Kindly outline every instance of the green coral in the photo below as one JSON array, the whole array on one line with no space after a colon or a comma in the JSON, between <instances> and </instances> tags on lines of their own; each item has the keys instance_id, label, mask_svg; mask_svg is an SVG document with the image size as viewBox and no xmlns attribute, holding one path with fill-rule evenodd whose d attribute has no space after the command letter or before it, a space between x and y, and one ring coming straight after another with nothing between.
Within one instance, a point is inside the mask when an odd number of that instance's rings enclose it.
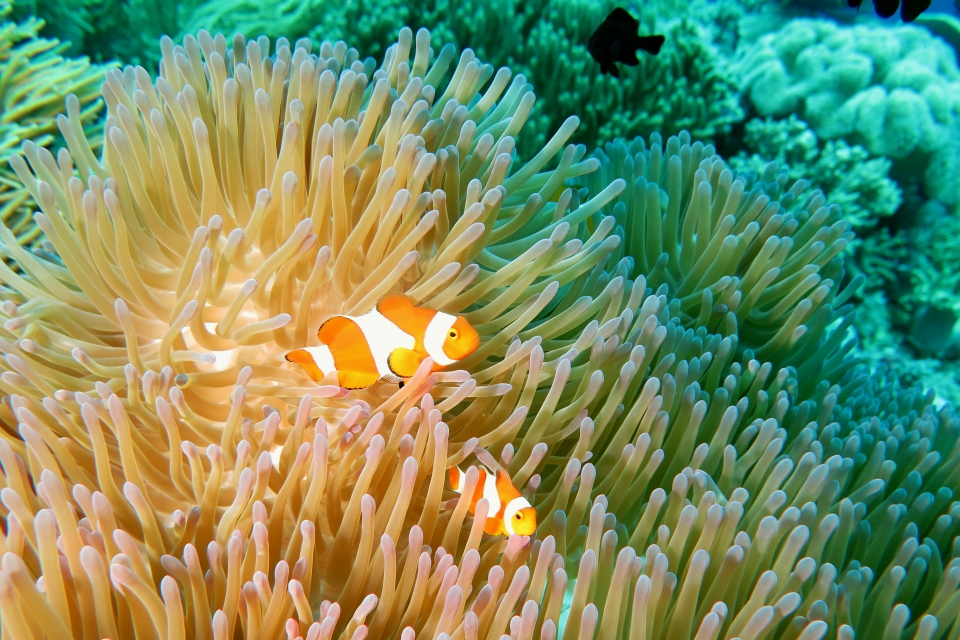
<instances>
[{"instance_id":1,"label":"green coral","mask_svg":"<svg viewBox=\"0 0 960 640\"><path fill-rule=\"evenodd\" d=\"M454 3L443 0L385 0L333 3L323 0L285 0L271 5L251 0L170 3L159 0L79 0L65 16L61 5L51 0L18 0L18 10L50 19L49 34L74 41L75 47L98 61L115 59L155 69L160 57L151 43L163 34L194 33L201 29L275 37L345 40L367 55L383 56L382 44L394 38L398 24L430 27L436 48L448 43L473 49L478 57L496 68L508 65L516 75L522 73L538 96L528 123L518 138L518 151L524 158L537 151L570 114L578 114L583 121L573 140L590 144L602 143L616 136L648 135L654 131L677 132L684 129L707 141L725 133L744 116L725 59L713 40L727 38L741 11L739 3L699 3L696 9L665 1L652 8L629 7L641 19L644 32L663 31L668 38L658 57L641 54L639 67L621 67L621 79L600 75L598 66L588 54L585 44L593 30L616 5L612 0L533 0L522 4L511 0L470 0ZM705 11L716 18L713 28L698 20Z\"/></svg>"},{"instance_id":2,"label":"green coral","mask_svg":"<svg viewBox=\"0 0 960 640\"><path fill-rule=\"evenodd\" d=\"M960 260L960 221L939 203L932 201L922 207L910 225L897 229L883 227L859 241L851 265L852 270L867 275L867 290L861 301L856 326L862 344L861 357L874 366L882 363L894 369L903 377L920 381L924 386L935 388L940 398L956 404L960 401L960 354L957 321L960 316L960 278L956 266Z\"/></svg>"},{"instance_id":3,"label":"green coral","mask_svg":"<svg viewBox=\"0 0 960 640\"><path fill-rule=\"evenodd\" d=\"M545 98L551 114L548 130L558 127L562 113L578 113L583 121L579 139L595 144L605 142L617 136L649 135L652 131L677 132L688 129L698 139L711 140L730 129L731 124L743 118L737 97L733 90L723 60L699 24L692 20L683 18L656 28L666 34L666 41L658 57L642 55L636 68L622 67L620 79L599 75L582 41L569 45L561 41L563 31L550 24L540 24L531 37L531 44L539 53L527 59L533 78L545 78L538 90ZM561 93L555 87L565 87Z\"/></svg>"},{"instance_id":4,"label":"green coral","mask_svg":"<svg viewBox=\"0 0 960 640\"><path fill-rule=\"evenodd\" d=\"M39 17L45 22L40 35L69 43L65 53L72 55L84 55L97 62L120 61L124 63L143 65L152 71L156 70L160 56L154 43L164 34L174 36L180 33L184 22L200 4L199 0L71 0L65 3L59 0L13 0L14 18Z\"/></svg>"},{"instance_id":5,"label":"green coral","mask_svg":"<svg viewBox=\"0 0 960 640\"><path fill-rule=\"evenodd\" d=\"M760 115L781 117L794 113L810 124L819 137L863 145L871 154L888 157L893 161L892 174L902 182L920 179L926 196L952 204L960 202L960 184L953 177L960 168L960 76L954 52L948 45L920 27L881 28L864 25L844 27L828 21L803 19L790 22L782 30L761 37L754 45L742 47L736 68L746 94Z\"/></svg>"},{"instance_id":6,"label":"green coral","mask_svg":"<svg viewBox=\"0 0 960 640\"><path fill-rule=\"evenodd\" d=\"M902 314L892 312L891 302L883 290L869 292L858 304L857 330L862 343L855 352L873 371L882 367L895 371L902 380L916 383L924 388L935 389L939 402L948 402L955 406L960 405L960 362L955 358L946 357L945 353L935 354L918 350L923 345L904 337L903 330L895 327L894 317Z\"/></svg>"},{"instance_id":7,"label":"green coral","mask_svg":"<svg viewBox=\"0 0 960 640\"><path fill-rule=\"evenodd\" d=\"M784 166L792 180L804 179L821 189L830 203L840 205L844 216L859 233L876 226L881 218L895 213L902 203L902 194L896 182L889 177L891 160L881 157L874 157L861 145L851 145L843 140L830 140L821 146L819 138L804 121L793 115L785 120L755 118L746 124L743 142L744 150L731 160L732 166L741 171L761 171L767 162L775 161Z\"/></svg>"},{"instance_id":8,"label":"green coral","mask_svg":"<svg viewBox=\"0 0 960 640\"><path fill-rule=\"evenodd\" d=\"M960 353L957 347L956 321L960 316L960 273L956 267L960 262L960 219L935 206L927 205L921 223L899 232L902 238L901 251L889 258L895 258L896 271L894 279L888 280L889 288L900 293L897 306L902 309L894 320L904 327L912 345L922 353L939 356L949 360L956 360Z\"/></svg>"},{"instance_id":9,"label":"green coral","mask_svg":"<svg viewBox=\"0 0 960 640\"><path fill-rule=\"evenodd\" d=\"M0 5L0 76L4 79L0 86L0 208L0 216L22 243L29 244L39 237L40 231L30 218L32 202L27 191L15 177L7 164L10 156L25 140L40 146L51 146L58 134L57 115L64 110L64 103L68 95L75 95L68 103L68 113L80 130L85 130L91 141L98 147L100 137L97 130L102 109L102 101L99 96L99 86L103 79L104 68L90 63L86 58L73 59L62 56L68 44L38 36L44 22L33 17L19 23L11 20L12 8L10 0L3 0Z\"/></svg>"}]
</instances>

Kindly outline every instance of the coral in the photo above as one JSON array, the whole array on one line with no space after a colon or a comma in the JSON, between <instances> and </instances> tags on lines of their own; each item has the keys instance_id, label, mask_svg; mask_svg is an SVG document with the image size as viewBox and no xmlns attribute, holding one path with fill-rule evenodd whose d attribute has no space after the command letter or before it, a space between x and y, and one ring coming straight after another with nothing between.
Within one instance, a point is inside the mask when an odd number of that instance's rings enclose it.
<instances>
[{"instance_id":1,"label":"coral","mask_svg":"<svg viewBox=\"0 0 960 640\"><path fill-rule=\"evenodd\" d=\"M742 113L723 59L698 23L690 19L683 18L661 24L651 21L651 30L662 31L667 38L659 56L641 56L638 67L624 67L620 80L596 73L596 64L589 56L582 41L565 39L564 22L544 21L535 27L528 41L528 51L516 57L529 65L531 77L541 81L534 86L545 99L548 130L559 125L558 113L571 112L581 114L585 126L579 139L592 144L604 143L617 136L647 135L655 131L675 133L686 129L697 138L709 140L728 131L733 123L742 119ZM563 89L558 95L554 87Z\"/></svg>"},{"instance_id":2,"label":"coral","mask_svg":"<svg viewBox=\"0 0 960 640\"><path fill-rule=\"evenodd\" d=\"M211 3L199 9L187 24L194 29L215 27L229 32L321 38L341 38L376 56L398 25L429 26L437 41L474 49L479 57L496 66L507 65L527 78L539 97L530 120L517 142L522 158L537 152L571 112L579 114L583 122L574 139L592 145L620 136L648 135L655 131L675 133L685 128L699 138L710 139L725 132L743 116L724 58L710 42L710 36L694 19L674 18L658 24L650 8L630 7L642 19L645 31L664 31L668 38L658 57L642 55L638 68L625 68L620 80L598 74L599 67L588 54L585 43L594 29L616 4L610 0L537 0L520 4L509 0L473 0L453 4L439 0L411 3L389 0L367 3L292 2L280 5L279 10L246 0L229 3Z\"/></svg>"},{"instance_id":3,"label":"coral","mask_svg":"<svg viewBox=\"0 0 960 640\"><path fill-rule=\"evenodd\" d=\"M4 227L0 238L22 271L0 265L0 613L5 635L16 638L798 638L929 637L949 630L959 611L954 543L960 513L960 421L930 393L832 360L845 331L827 331L823 324L840 320L846 238L836 210L784 174L734 175L710 149L686 135L614 143L587 159L585 147L568 143L578 119L570 117L537 155L519 163L513 145L530 112L533 94L506 69L496 71L464 50L451 74L452 46L430 52L430 33L403 29L380 65L361 63L356 49L323 42L278 40L270 56L270 40L232 40L202 31L181 47L162 41L163 75L153 82L143 68L109 72L103 90L109 116L97 159L74 113L62 125L69 151L57 155L30 144L10 161L32 193L52 251L23 251ZM360 393L312 383L281 355L331 314L368 310L385 292L400 291L426 306L464 314L484 337L462 370L431 373L428 361L404 388L382 383ZM483 518L467 519L470 491L448 504L447 468L490 452L541 516L536 539L482 536ZM739 349L762 337L766 319L785 338L770 345L770 354L800 365L775 366ZM647 251L624 215L650 203L643 219L664 251ZM714 282L726 311L704 303L704 323L684 311L683 291L708 301ZM663 254L667 265L648 280L633 268ZM767 286L748 288L739 306L737 281L769 278ZM756 288L763 299L749 311L746 302Z\"/></svg>"},{"instance_id":4,"label":"coral","mask_svg":"<svg viewBox=\"0 0 960 640\"><path fill-rule=\"evenodd\" d=\"M908 298L913 307L927 305L949 309L960 312L960 273L957 273L956 265L960 262L960 245L957 241L957 235L960 231L960 223L950 214L935 217L926 224L915 226L907 231L907 244L911 249L908 258L909 262L901 267L910 279L911 286ZM922 247L922 251L915 250Z\"/></svg>"},{"instance_id":5,"label":"coral","mask_svg":"<svg viewBox=\"0 0 960 640\"><path fill-rule=\"evenodd\" d=\"M39 33L44 37L59 40L67 45L62 53L72 56L82 55L84 33L91 30L92 26L89 22L89 7L93 5L94 0L77 0L67 3L50 0L7 0L12 7L10 17L17 22L25 22L32 17L43 21Z\"/></svg>"},{"instance_id":6,"label":"coral","mask_svg":"<svg viewBox=\"0 0 960 640\"><path fill-rule=\"evenodd\" d=\"M960 342L957 338L956 323L960 313L960 286L955 267L960 254L956 239L960 230L957 219L936 202L929 202L923 207L914 224L898 229L883 227L859 241L850 261L851 271L864 274L867 282L855 325L862 345L857 354L873 366L884 363L905 379L920 381L923 386L936 389L939 399L957 404L960 400Z\"/></svg>"},{"instance_id":7,"label":"coral","mask_svg":"<svg viewBox=\"0 0 960 640\"><path fill-rule=\"evenodd\" d=\"M926 215L919 224L898 232L901 250L893 255L883 256L888 260L895 258L896 271L893 277L887 276L885 283L897 296L898 315L895 319L908 336L913 345L923 353L955 360L960 354L954 328L960 313L960 278L956 266L960 260L960 245L957 240L960 224L955 216L928 206Z\"/></svg>"},{"instance_id":8,"label":"coral","mask_svg":"<svg viewBox=\"0 0 960 640\"><path fill-rule=\"evenodd\" d=\"M103 79L104 68L91 64L85 59L71 59L61 56L67 45L37 36L43 23L31 18L19 24L8 19L12 10L9 0L4 0L0 5L0 71L4 79L0 92L0 216L22 243L31 244L41 234L30 218L31 201L28 192L15 177L7 164L9 156L25 141L29 140L41 145L51 146L57 134L57 114L63 110L64 101L70 93L75 96L68 101L67 109L87 131L96 147L99 139L96 130L103 105L99 97L99 84Z\"/></svg>"},{"instance_id":9,"label":"coral","mask_svg":"<svg viewBox=\"0 0 960 640\"><path fill-rule=\"evenodd\" d=\"M15 17L37 16L44 21L41 36L60 40L68 44L65 52L74 56L83 55L98 63L110 63L116 61L132 64L140 64L155 72L160 56L154 45L162 34L178 34L183 29L183 23L198 6L203 6L200 0L178 0L174 2L163 0L71 0L65 3L58 0L12 0Z\"/></svg>"},{"instance_id":10,"label":"coral","mask_svg":"<svg viewBox=\"0 0 960 640\"><path fill-rule=\"evenodd\" d=\"M778 32L762 36L754 45L742 47L736 69L745 92L761 116L785 116L793 112L809 124L821 139L841 139L864 146L870 153L892 159L894 176L901 181L921 180L927 197L951 204L960 202L960 189L953 177L960 166L960 76L954 51L948 45L920 27L879 28L863 25L844 27L822 20L793 20Z\"/></svg>"},{"instance_id":11,"label":"coral","mask_svg":"<svg viewBox=\"0 0 960 640\"><path fill-rule=\"evenodd\" d=\"M792 115L785 120L754 119L746 123L743 141L744 151L730 160L732 166L743 172L752 171L761 172L768 162L774 161L785 167L791 180L805 180L821 189L829 202L840 206L844 217L859 234L869 231L884 217L894 214L902 202L901 192L895 181L889 178L890 160L872 156L860 145L849 145L843 140L829 140L821 147L819 139L806 123Z\"/></svg>"}]
</instances>

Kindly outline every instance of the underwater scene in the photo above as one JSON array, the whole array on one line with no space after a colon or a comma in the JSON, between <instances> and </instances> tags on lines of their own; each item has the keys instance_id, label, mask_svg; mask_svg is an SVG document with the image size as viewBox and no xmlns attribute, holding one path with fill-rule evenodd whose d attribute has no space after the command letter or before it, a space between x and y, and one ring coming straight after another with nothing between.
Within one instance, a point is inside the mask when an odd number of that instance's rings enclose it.
<instances>
[{"instance_id":1,"label":"underwater scene","mask_svg":"<svg viewBox=\"0 0 960 640\"><path fill-rule=\"evenodd\" d=\"M0 0L0 640L959 640L960 621L960 8L944 0Z\"/></svg>"}]
</instances>

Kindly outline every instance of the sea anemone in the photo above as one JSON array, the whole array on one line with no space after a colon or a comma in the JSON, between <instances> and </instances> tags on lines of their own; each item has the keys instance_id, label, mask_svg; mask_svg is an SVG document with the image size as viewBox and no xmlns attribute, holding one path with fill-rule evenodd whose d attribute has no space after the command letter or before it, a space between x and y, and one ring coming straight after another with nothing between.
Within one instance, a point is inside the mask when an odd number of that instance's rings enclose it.
<instances>
[{"instance_id":1,"label":"sea anemone","mask_svg":"<svg viewBox=\"0 0 960 640\"><path fill-rule=\"evenodd\" d=\"M657 275L621 239L625 180L605 174L584 194L564 187L606 165L568 141L578 122L570 117L537 155L515 167L514 140L535 101L528 83L462 52L451 76L454 48L431 49L429 32L403 29L379 67L342 43L271 42L201 33L177 46L163 39L161 73L155 81L140 67L107 73L103 155L94 156L75 112L61 123L70 152L17 154L10 162L41 207L35 218L54 250L27 253L4 228L0 237L22 272L2 266L0 501L6 525L0 543L0 614L5 635L15 638L502 638L818 638L909 633L925 639L950 625L960 609L960 568L946 562L960 506L953 502L960 425L949 409L934 411L929 394L847 368L801 392L800 368L762 362L738 347L741 325L762 321L728 304L721 321L692 322L680 289L725 295L735 275L773 269L757 257L722 262L729 275L693 278L691 269ZM458 370L432 373L429 359L403 389L383 382L359 393L312 382L282 354L312 341L319 322L336 313L363 314L388 292L403 292L418 304L466 316L484 339ZM727 237L728 216L750 228L759 198L780 203L798 251L787 263L817 263L836 276L817 310L841 297L831 246L844 238L831 209L766 175L761 195L704 147L682 136L613 146L666 161L636 174L667 188L650 203L698 224L678 254L703 258ZM445 486L446 470L484 452L493 454L537 510L540 524L535 538L484 536L485 500L467 517L472 470L459 500ZM837 354L837 340L822 328L797 337L796 309L812 298L790 276L773 284L788 303L767 300L755 308L794 340L770 355ZM725 206L737 189L757 196L752 207ZM687 184L696 186L691 207L679 205Z\"/></svg>"},{"instance_id":2,"label":"sea anemone","mask_svg":"<svg viewBox=\"0 0 960 640\"><path fill-rule=\"evenodd\" d=\"M647 285L670 295L679 302L678 315L685 326L732 336L749 358L797 367L805 396L819 380L837 381L856 362L847 356L853 342L842 344L853 318L853 307L846 302L865 280L862 275L845 284L843 251L854 236L838 206L828 204L821 190L809 190L807 180L789 181L787 172L778 172L775 162L766 166L760 175L731 171L710 145L694 142L686 131L664 143L659 135L652 136L650 148L642 138L611 143L596 152L602 168L583 180L595 189L617 176L632 185L598 215L610 214L622 228L626 253L636 260L635 271L645 276Z\"/></svg>"}]
</instances>

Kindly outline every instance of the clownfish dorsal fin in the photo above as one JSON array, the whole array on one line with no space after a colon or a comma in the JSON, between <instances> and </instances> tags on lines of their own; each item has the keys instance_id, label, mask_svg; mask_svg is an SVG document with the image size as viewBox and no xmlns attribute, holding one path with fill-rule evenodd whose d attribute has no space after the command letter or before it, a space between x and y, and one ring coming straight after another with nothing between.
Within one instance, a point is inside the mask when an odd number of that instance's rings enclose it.
<instances>
[{"instance_id":1,"label":"clownfish dorsal fin","mask_svg":"<svg viewBox=\"0 0 960 640\"><path fill-rule=\"evenodd\" d=\"M318 330L318 338L321 343L331 346L335 344L340 333L346 329L348 330L356 326L354 322L345 316L334 316L323 323Z\"/></svg>"},{"instance_id":2,"label":"clownfish dorsal fin","mask_svg":"<svg viewBox=\"0 0 960 640\"><path fill-rule=\"evenodd\" d=\"M496 484L497 490L504 504L510 500L520 495L516 488L514 486L508 473L502 469L498 469L496 473Z\"/></svg>"},{"instance_id":3,"label":"clownfish dorsal fin","mask_svg":"<svg viewBox=\"0 0 960 640\"><path fill-rule=\"evenodd\" d=\"M402 311L414 308L415 306L404 294L391 294L386 296L377 303L377 311L383 315L389 317L391 312Z\"/></svg>"}]
</instances>

